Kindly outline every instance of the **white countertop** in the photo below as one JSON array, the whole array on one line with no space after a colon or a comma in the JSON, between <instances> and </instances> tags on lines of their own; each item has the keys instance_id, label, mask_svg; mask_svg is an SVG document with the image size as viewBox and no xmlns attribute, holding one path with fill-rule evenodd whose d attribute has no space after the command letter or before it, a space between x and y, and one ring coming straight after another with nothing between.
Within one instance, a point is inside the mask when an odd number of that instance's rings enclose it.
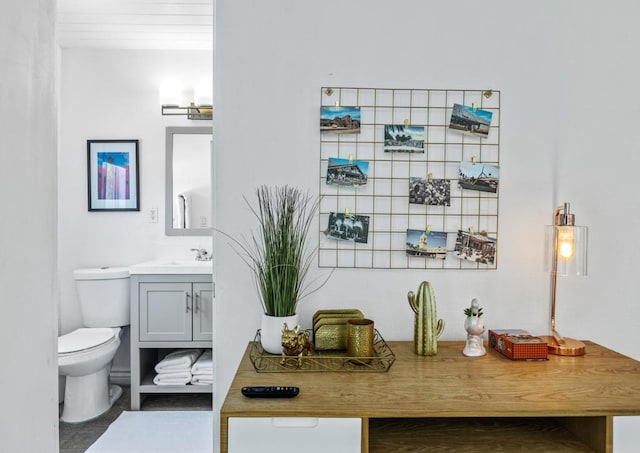
<instances>
[{"instance_id":1,"label":"white countertop","mask_svg":"<svg viewBox=\"0 0 640 453\"><path fill-rule=\"evenodd\" d=\"M161 259L140 263L130 266L129 270L131 275L142 274L212 274L212 261L197 261L194 259L189 260L183 259Z\"/></svg>"}]
</instances>

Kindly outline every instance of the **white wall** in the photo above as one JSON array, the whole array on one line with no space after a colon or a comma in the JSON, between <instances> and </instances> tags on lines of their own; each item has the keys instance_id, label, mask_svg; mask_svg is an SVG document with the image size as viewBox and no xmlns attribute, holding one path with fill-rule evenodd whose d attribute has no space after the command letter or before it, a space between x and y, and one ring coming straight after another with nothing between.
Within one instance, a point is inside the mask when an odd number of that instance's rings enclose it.
<instances>
[{"instance_id":1,"label":"white wall","mask_svg":"<svg viewBox=\"0 0 640 453\"><path fill-rule=\"evenodd\" d=\"M501 164L498 271L336 270L329 283L299 306L306 328L315 309L341 306L361 308L388 340L412 339L413 317L405 295L427 279L435 286L439 316L447 322L443 339L464 339L463 310L474 296L480 299L489 328L523 328L538 334L548 333L549 279L543 270L543 226L551 223L554 206L569 200L580 224L590 225L590 276L585 279L561 281L557 327L567 336L593 340L640 360L640 317L633 315L640 283L636 276L639 246L616 233L623 229L633 232L640 222L633 170L640 163L635 127L640 117L639 89L640 62L634 57L640 38L640 30L632 21L640 15L640 6L631 0L608 3L540 0L521 2L502 0L443 2L433 1L329 0L322 2L218 0L216 8L216 65L214 79L217 227L238 236L256 224L242 200L261 184L293 184L318 192L319 176L318 110L322 85L351 87L501 89ZM217 237L218 397L221 404L244 348L259 326L261 310L248 269L221 237ZM640 441L639 434L616 439L616 453ZM410 69L400 68L392 61L411 61Z\"/></svg>"},{"instance_id":2,"label":"white wall","mask_svg":"<svg viewBox=\"0 0 640 453\"><path fill-rule=\"evenodd\" d=\"M165 127L170 126L203 126L212 124L206 121L191 121L183 117L162 116L159 100L159 87L167 80L176 80L191 88L212 78L212 56L210 51L156 51L63 49L62 55L59 168L60 264L60 332L65 333L81 326L81 317L72 272L74 268L129 265L160 257L193 257L190 248L201 247L211 250L211 237L165 237L164 209L165 183ZM89 212L87 206L87 182L86 143L87 139L139 139L140 212ZM129 368L129 346L124 341L114 362L113 372L126 372ZM156 207L159 212L158 223L149 223L149 210Z\"/></svg>"},{"instance_id":3,"label":"white wall","mask_svg":"<svg viewBox=\"0 0 640 453\"><path fill-rule=\"evenodd\" d=\"M0 19L0 64L2 68L0 79L0 190L3 195L0 229L0 279L2 314L0 342L4 347L0 377L0 386L3 390L0 417L0 451L56 452L58 443L56 333L57 315L55 295L56 231L56 106L55 88L54 2L42 0L3 3Z\"/></svg>"}]
</instances>

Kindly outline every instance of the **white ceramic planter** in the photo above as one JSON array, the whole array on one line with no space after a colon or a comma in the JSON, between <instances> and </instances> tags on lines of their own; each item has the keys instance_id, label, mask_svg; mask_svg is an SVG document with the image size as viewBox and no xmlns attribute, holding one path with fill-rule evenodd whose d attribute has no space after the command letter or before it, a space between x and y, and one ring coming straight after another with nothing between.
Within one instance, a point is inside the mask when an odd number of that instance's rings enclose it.
<instances>
[{"instance_id":1,"label":"white ceramic planter","mask_svg":"<svg viewBox=\"0 0 640 453\"><path fill-rule=\"evenodd\" d=\"M299 324L297 314L292 316L284 317L278 317L265 315L263 314L261 325L261 345L266 352L273 354L282 354L282 330L285 322L289 328L292 329Z\"/></svg>"},{"instance_id":2,"label":"white ceramic planter","mask_svg":"<svg viewBox=\"0 0 640 453\"><path fill-rule=\"evenodd\" d=\"M483 319L476 316L470 316L465 319L464 327L467 332L467 341L462 353L466 356L473 357L485 356L486 351L483 345L483 336L485 328Z\"/></svg>"}]
</instances>

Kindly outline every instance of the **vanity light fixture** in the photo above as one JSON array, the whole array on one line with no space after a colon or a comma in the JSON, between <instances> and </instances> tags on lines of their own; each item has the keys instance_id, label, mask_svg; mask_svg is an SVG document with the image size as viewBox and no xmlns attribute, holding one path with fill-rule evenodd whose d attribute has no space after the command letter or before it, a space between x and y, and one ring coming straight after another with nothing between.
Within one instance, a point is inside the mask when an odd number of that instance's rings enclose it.
<instances>
[{"instance_id":1,"label":"vanity light fixture","mask_svg":"<svg viewBox=\"0 0 640 453\"><path fill-rule=\"evenodd\" d=\"M183 105L183 90L176 82L165 82L160 89L160 99L162 107L161 111L162 115L175 116L186 116L190 120L212 120L212 97L210 88L202 87L198 87L194 90L190 90L193 95L193 100Z\"/></svg>"},{"instance_id":2,"label":"vanity light fixture","mask_svg":"<svg viewBox=\"0 0 640 453\"><path fill-rule=\"evenodd\" d=\"M183 106L168 104L162 104L162 115L172 115L187 116L189 120L212 120L212 114L213 110L212 105L197 105L192 101L189 106Z\"/></svg>"},{"instance_id":3,"label":"vanity light fixture","mask_svg":"<svg viewBox=\"0 0 640 453\"><path fill-rule=\"evenodd\" d=\"M555 355L578 356L585 354L585 344L580 341L564 337L556 330L556 321L555 317L556 311L557 279L558 275L565 276L570 275L585 276L587 272L587 247L588 231L587 227L575 225L575 218L569 209L569 203L564 203L561 207L555 208L554 219L554 224L546 227L545 240L546 264L551 276L551 311L550 320L551 336L542 337L548 342L548 352Z\"/></svg>"}]
</instances>

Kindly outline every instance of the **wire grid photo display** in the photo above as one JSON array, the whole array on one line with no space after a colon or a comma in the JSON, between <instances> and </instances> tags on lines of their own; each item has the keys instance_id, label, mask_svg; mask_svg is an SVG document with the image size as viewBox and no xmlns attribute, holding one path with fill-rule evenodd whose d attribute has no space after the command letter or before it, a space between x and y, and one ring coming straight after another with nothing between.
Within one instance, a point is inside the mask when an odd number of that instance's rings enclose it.
<instances>
[{"instance_id":1,"label":"wire grid photo display","mask_svg":"<svg viewBox=\"0 0 640 453\"><path fill-rule=\"evenodd\" d=\"M500 137L500 92L495 90L322 87L321 92L320 175L319 180L320 194L318 266L344 268L485 270L497 268ZM426 249L428 253L417 252L433 236L440 242L438 250ZM330 118L337 107L346 112L358 115L357 122L350 116ZM467 113L471 118L481 114L489 117L489 123L467 122ZM477 251L484 248L493 250L488 256ZM423 187L428 187L429 198L422 195ZM347 131L346 125L357 124Z\"/></svg>"}]
</instances>

